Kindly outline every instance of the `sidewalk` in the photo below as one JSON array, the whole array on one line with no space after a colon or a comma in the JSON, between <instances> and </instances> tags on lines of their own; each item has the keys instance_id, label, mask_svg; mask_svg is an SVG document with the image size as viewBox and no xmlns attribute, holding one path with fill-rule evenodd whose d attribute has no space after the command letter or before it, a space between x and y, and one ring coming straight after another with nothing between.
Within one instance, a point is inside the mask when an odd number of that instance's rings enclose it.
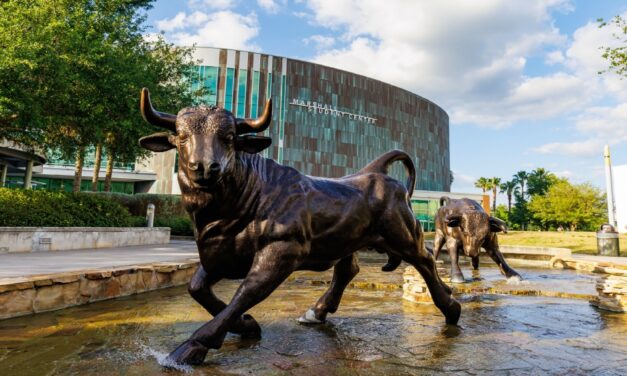
<instances>
[{"instance_id":1,"label":"sidewalk","mask_svg":"<svg viewBox=\"0 0 627 376\"><path fill-rule=\"evenodd\" d=\"M0 319L4 319L53 310L169 287L187 284L195 271L199 261L195 241L173 241L166 245L138 246L118 248L6 254L0 255Z\"/></svg>"},{"instance_id":2,"label":"sidewalk","mask_svg":"<svg viewBox=\"0 0 627 376\"><path fill-rule=\"evenodd\" d=\"M195 241L180 241L172 241L166 245L154 245L65 251L0 254L0 285L3 278L26 277L87 270L117 268L123 266L148 264L164 262L183 262L191 259L198 260L198 254Z\"/></svg>"}]
</instances>

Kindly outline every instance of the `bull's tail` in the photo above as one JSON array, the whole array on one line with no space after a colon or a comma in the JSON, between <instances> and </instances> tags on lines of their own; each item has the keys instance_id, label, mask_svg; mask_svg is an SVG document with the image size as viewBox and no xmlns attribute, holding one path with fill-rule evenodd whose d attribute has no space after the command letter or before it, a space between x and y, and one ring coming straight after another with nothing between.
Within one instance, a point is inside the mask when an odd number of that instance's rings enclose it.
<instances>
[{"instance_id":1,"label":"bull's tail","mask_svg":"<svg viewBox=\"0 0 627 376\"><path fill-rule=\"evenodd\" d=\"M371 162L359 171L359 173L380 173L387 174L389 166L396 161L401 161L405 167L407 172L406 188L408 192L407 201L410 202L410 198L413 193L415 185L416 173L414 164L410 156L405 152L398 150L393 150L380 156Z\"/></svg>"},{"instance_id":2,"label":"bull's tail","mask_svg":"<svg viewBox=\"0 0 627 376\"><path fill-rule=\"evenodd\" d=\"M440 199L440 206L444 206L449 204L450 198L446 196L442 196Z\"/></svg>"}]
</instances>

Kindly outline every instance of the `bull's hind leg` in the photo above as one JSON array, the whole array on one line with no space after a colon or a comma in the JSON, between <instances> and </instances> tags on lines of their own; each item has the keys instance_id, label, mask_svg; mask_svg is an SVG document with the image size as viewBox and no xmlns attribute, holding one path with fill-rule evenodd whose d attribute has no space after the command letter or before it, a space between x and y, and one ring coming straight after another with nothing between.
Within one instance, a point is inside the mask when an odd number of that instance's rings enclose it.
<instances>
[{"instance_id":1,"label":"bull's hind leg","mask_svg":"<svg viewBox=\"0 0 627 376\"><path fill-rule=\"evenodd\" d=\"M451 295L451 289L442 282L438 275L434 258L422 245L422 241L420 231L420 224L415 221L411 212L406 213L400 212L390 212L385 221L386 224L384 238L390 249L394 249L401 258L416 268L425 281L435 305L444 315L448 324L457 324L461 313L461 306Z\"/></svg>"},{"instance_id":2,"label":"bull's hind leg","mask_svg":"<svg viewBox=\"0 0 627 376\"><path fill-rule=\"evenodd\" d=\"M350 256L346 257L336 264L334 268L333 278L330 287L314 306L306 312L303 316L298 319L299 322L305 324L317 324L325 322L328 313L335 313L339 306L344 290L350 282L359 272L359 267L357 262L357 258L355 254L351 254Z\"/></svg>"},{"instance_id":3,"label":"bull's hind leg","mask_svg":"<svg viewBox=\"0 0 627 376\"><path fill-rule=\"evenodd\" d=\"M222 279L217 273L208 274L204 269L202 265L200 265L191 280L188 289L190 295L210 313L214 317L220 313L227 305L215 295L212 289L213 285ZM245 314L229 327L229 332L238 334L245 338L259 338L261 334L261 328L251 315Z\"/></svg>"}]
</instances>

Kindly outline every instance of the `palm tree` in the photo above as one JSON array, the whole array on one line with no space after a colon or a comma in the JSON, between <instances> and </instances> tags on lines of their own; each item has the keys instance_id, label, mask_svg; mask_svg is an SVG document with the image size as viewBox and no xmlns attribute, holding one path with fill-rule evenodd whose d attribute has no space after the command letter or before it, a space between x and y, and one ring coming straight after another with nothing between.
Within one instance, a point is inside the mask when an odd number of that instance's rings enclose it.
<instances>
[{"instance_id":1,"label":"palm tree","mask_svg":"<svg viewBox=\"0 0 627 376\"><path fill-rule=\"evenodd\" d=\"M509 181L506 181L500 185L500 193L504 193L507 195L508 203L508 213L511 212L511 208L512 196L513 193L515 188L517 187L517 183L513 180Z\"/></svg>"},{"instance_id":2,"label":"palm tree","mask_svg":"<svg viewBox=\"0 0 627 376\"><path fill-rule=\"evenodd\" d=\"M490 188L488 184L488 179L484 177L480 177L475 183L475 187L482 189L482 193L485 194L486 191Z\"/></svg>"},{"instance_id":3,"label":"palm tree","mask_svg":"<svg viewBox=\"0 0 627 376\"><path fill-rule=\"evenodd\" d=\"M496 211L496 202L497 190L500 186L501 178L495 177L488 179L488 183L490 188L492 189L493 197L493 207L492 212L495 213Z\"/></svg>"},{"instance_id":4,"label":"palm tree","mask_svg":"<svg viewBox=\"0 0 627 376\"><path fill-rule=\"evenodd\" d=\"M523 200L524 200L525 196L525 185L529 177L529 174L525 171L521 171L523 170L517 172L517 173L513 175L513 180L515 183L520 185L520 194Z\"/></svg>"}]
</instances>

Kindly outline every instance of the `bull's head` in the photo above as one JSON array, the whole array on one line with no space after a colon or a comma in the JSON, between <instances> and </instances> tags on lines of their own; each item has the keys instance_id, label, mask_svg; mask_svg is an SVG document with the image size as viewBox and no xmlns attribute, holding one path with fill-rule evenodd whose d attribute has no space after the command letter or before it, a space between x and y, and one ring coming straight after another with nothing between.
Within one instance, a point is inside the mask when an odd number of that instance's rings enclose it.
<instances>
[{"instance_id":1,"label":"bull's head","mask_svg":"<svg viewBox=\"0 0 627 376\"><path fill-rule=\"evenodd\" d=\"M141 138L139 142L142 147L155 152L161 152L177 148L179 155L179 170L183 172L194 187L207 187L219 180L220 176L232 168L235 152L240 151L251 153L257 153L271 145L271 138L250 134L262 132L270 125L272 108L271 99L267 101L263 114L257 119L236 119L231 112L214 106L204 106L183 108L177 115L168 114L156 111L152 106L148 89L142 88L140 105L142 115L147 122L169 130Z\"/></svg>"},{"instance_id":2,"label":"bull's head","mask_svg":"<svg viewBox=\"0 0 627 376\"><path fill-rule=\"evenodd\" d=\"M455 214L449 215L444 219L448 227L458 227L461 233L464 253L469 256L477 256L482 245L487 238L491 233L502 232L507 233L507 226L505 222L497 218L489 216L484 212L480 211L467 211L460 215Z\"/></svg>"}]
</instances>

